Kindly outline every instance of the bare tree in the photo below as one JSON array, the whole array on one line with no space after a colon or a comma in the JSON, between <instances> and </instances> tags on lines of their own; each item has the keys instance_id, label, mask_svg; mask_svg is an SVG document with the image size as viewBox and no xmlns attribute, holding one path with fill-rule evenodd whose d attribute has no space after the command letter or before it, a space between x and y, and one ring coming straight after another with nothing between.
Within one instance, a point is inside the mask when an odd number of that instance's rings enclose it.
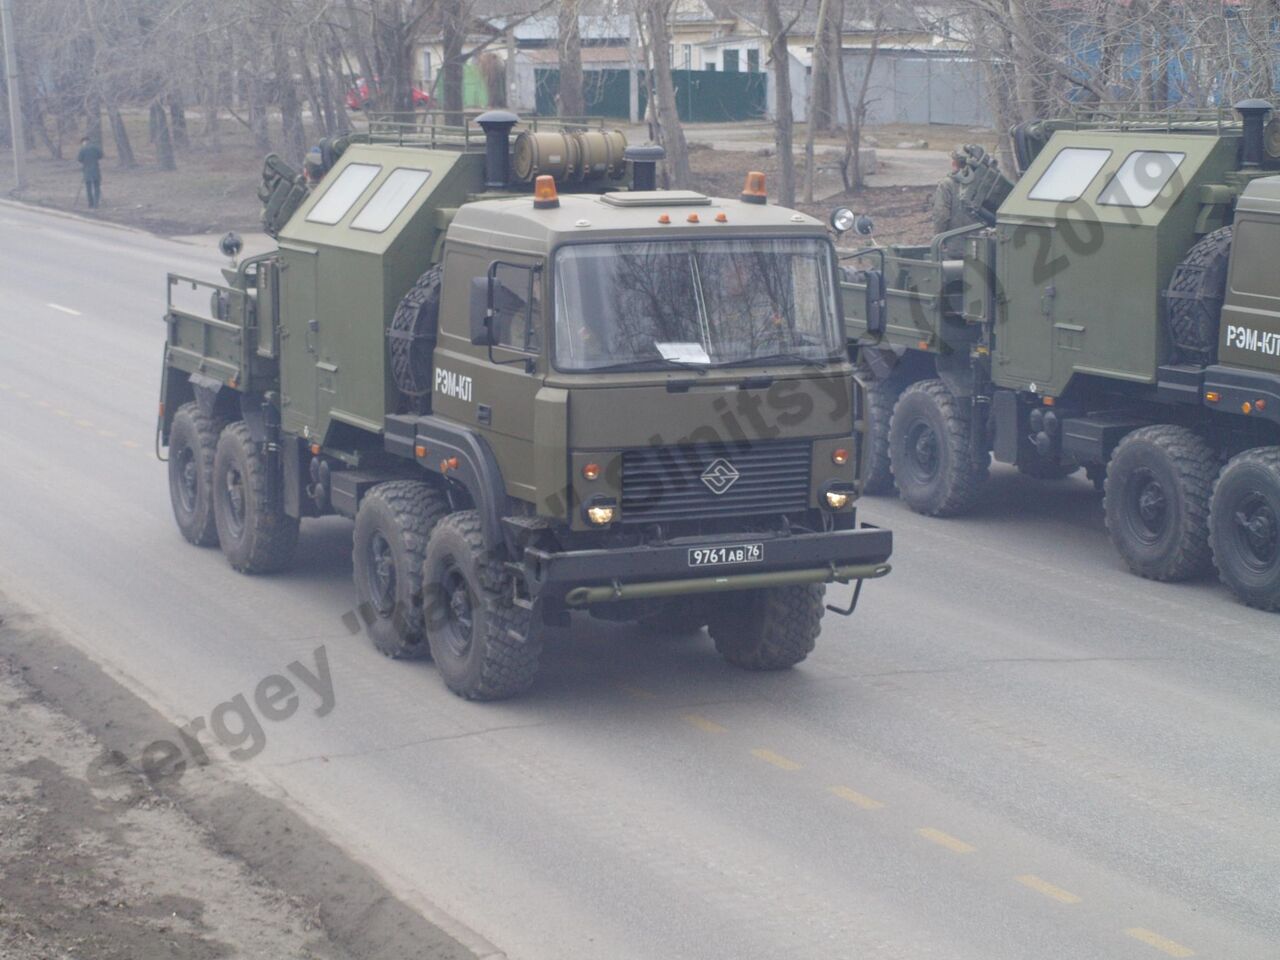
<instances>
[{"instance_id":1,"label":"bare tree","mask_svg":"<svg viewBox=\"0 0 1280 960\"><path fill-rule=\"evenodd\" d=\"M795 22L796 15L784 22L779 0L765 0L764 4L770 56L775 78L775 124L781 184L778 201L785 206L794 206L796 194L795 167L793 148L794 116L792 106L792 91L790 79L790 55L788 47L788 32Z\"/></svg>"},{"instance_id":2,"label":"bare tree","mask_svg":"<svg viewBox=\"0 0 1280 960\"><path fill-rule=\"evenodd\" d=\"M586 113L581 51L580 6L579 0L562 0L559 7L558 22L559 84L558 101L560 116L581 117Z\"/></svg>"},{"instance_id":3,"label":"bare tree","mask_svg":"<svg viewBox=\"0 0 1280 960\"><path fill-rule=\"evenodd\" d=\"M648 36L656 102L655 106L659 141L666 151L665 171L670 185L674 187L688 187L691 179L687 144L679 117L670 60L670 44L666 20L669 13L669 3L662 0L643 0L643 10Z\"/></svg>"}]
</instances>

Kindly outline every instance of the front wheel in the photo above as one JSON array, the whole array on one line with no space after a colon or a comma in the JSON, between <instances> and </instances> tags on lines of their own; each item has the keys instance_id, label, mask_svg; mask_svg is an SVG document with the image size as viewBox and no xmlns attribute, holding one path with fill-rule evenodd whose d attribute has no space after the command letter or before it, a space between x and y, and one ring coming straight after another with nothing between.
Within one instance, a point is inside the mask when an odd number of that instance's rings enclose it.
<instances>
[{"instance_id":1,"label":"front wheel","mask_svg":"<svg viewBox=\"0 0 1280 960\"><path fill-rule=\"evenodd\" d=\"M709 627L716 649L727 662L745 669L763 671L787 669L804 660L814 648L824 610L825 585L813 584L759 589L721 594Z\"/></svg>"},{"instance_id":2,"label":"front wheel","mask_svg":"<svg viewBox=\"0 0 1280 960\"><path fill-rule=\"evenodd\" d=\"M1208 520L1210 495L1218 460L1204 439L1185 427L1162 424L1141 428L1126 435L1116 447L1106 473L1104 497L1105 522L1114 545L1134 573L1149 579L1168 581L1188 580L1206 573L1211 563Z\"/></svg>"},{"instance_id":3,"label":"front wheel","mask_svg":"<svg viewBox=\"0 0 1280 960\"><path fill-rule=\"evenodd\" d=\"M1251 606L1269 610L1280 608L1280 446L1248 450L1229 461L1215 484L1211 502L1209 525L1213 558L1221 579L1240 600Z\"/></svg>"},{"instance_id":4,"label":"front wheel","mask_svg":"<svg viewBox=\"0 0 1280 960\"><path fill-rule=\"evenodd\" d=\"M529 611L515 602L515 583L500 559L485 547L479 514L470 510L449 515L437 523L429 538L423 567L426 633L431 654L447 687L460 696L475 700L498 700L521 693L533 683L541 650L541 634Z\"/></svg>"},{"instance_id":5,"label":"front wheel","mask_svg":"<svg viewBox=\"0 0 1280 960\"><path fill-rule=\"evenodd\" d=\"M899 392L886 381L877 381L867 385L864 389L867 419L867 430L862 449L863 460L862 464L863 492L870 495L892 494L895 488L890 458L890 428L893 410Z\"/></svg>"},{"instance_id":6,"label":"front wheel","mask_svg":"<svg viewBox=\"0 0 1280 960\"><path fill-rule=\"evenodd\" d=\"M985 450L975 456L971 434L971 412L967 399L954 397L941 379L918 381L902 392L895 405L890 426L889 452L894 478L903 499L915 512L931 516L954 516L968 511L975 503L989 466L989 455Z\"/></svg>"},{"instance_id":7,"label":"front wheel","mask_svg":"<svg viewBox=\"0 0 1280 960\"><path fill-rule=\"evenodd\" d=\"M244 573L268 573L283 569L292 559L297 544L299 520L284 513L278 497L271 497L267 460L252 439L248 426L240 421L227 426L219 437L213 464L213 506L219 542L232 568Z\"/></svg>"}]
</instances>

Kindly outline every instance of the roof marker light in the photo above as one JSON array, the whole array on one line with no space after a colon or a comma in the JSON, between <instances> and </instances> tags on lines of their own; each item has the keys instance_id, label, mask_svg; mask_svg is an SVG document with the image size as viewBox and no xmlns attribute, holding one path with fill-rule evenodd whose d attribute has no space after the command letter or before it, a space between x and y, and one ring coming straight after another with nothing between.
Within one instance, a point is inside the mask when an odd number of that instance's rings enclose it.
<instances>
[{"instance_id":1,"label":"roof marker light","mask_svg":"<svg viewBox=\"0 0 1280 960\"><path fill-rule=\"evenodd\" d=\"M534 208L539 209L547 209L559 207L560 205L554 179L551 175L541 175L536 178L534 193Z\"/></svg>"},{"instance_id":2,"label":"roof marker light","mask_svg":"<svg viewBox=\"0 0 1280 960\"><path fill-rule=\"evenodd\" d=\"M658 224L671 224L671 219L669 215L664 213L658 217Z\"/></svg>"},{"instance_id":3,"label":"roof marker light","mask_svg":"<svg viewBox=\"0 0 1280 960\"><path fill-rule=\"evenodd\" d=\"M764 173L759 171L752 171L747 174L741 196L741 200L748 203L765 204L767 200L766 182Z\"/></svg>"},{"instance_id":4,"label":"roof marker light","mask_svg":"<svg viewBox=\"0 0 1280 960\"><path fill-rule=\"evenodd\" d=\"M722 211L717 213L715 218L716 222L721 223L727 223L728 219L727 214Z\"/></svg>"},{"instance_id":5,"label":"roof marker light","mask_svg":"<svg viewBox=\"0 0 1280 960\"><path fill-rule=\"evenodd\" d=\"M691 212L687 218L687 222L696 224L700 222L699 215L695 212Z\"/></svg>"}]
</instances>

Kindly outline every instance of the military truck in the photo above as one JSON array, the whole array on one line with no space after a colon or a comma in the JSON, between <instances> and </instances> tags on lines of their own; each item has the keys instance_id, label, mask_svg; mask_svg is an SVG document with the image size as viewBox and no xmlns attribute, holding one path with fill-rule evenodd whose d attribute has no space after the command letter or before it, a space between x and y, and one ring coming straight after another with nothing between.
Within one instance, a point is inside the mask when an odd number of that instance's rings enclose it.
<instances>
[{"instance_id":1,"label":"military truck","mask_svg":"<svg viewBox=\"0 0 1280 960\"><path fill-rule=\"evenodd\" d=\"M223 285L171 275L158 441L166 447L173 510L180 531L195 545L219 545L236 571L262 573L283 569L297 549L300 520L332 514L352 519L356 608L378 650L397 658L432 656L447 687L465 698L495 699L521 692L533 681L546 627L567 624L571 610L669 631L708 628L724 659L747 670L785 669L806 658L819 632L826 584L860 585L888 573L892 534L856 520L859 448L830 235L822 222L767 202L763 175L752 175L739 199L654 188L660 148L628 145L617 130L518 125L516 115L493 110L461 128L421 117L410 125L375 121L368 132L318 151L307 179L269 157L261 193L276 249L225 268Z\"/></svg>"},{"instance_id":2,"label":"military truck","mask_svg":"<svg viewBox=\"0 0 1280 960\"><path fill-rule=\"evenodd\" d=\"M1090 116L1026 124L1012 131L1021 176L1009 180L980 148L973 148L957 178L978 224L936 237L928 246L868 247L845 268L844 296L852 352L870 381L867 488L884 492L895 485L912 510L937 517L962 513L973 505L992 457L1035 477L1061 478L1083 467L1101 491L1110 538L1133 572L1157 580L1184 580L1215 569L1243 602L1270 609L1280 606L1280 273L1274 259L1280 240L1280 126L1265 100L1237 103L1236 113L1135 114L1094 107ZM941 247L956 236L963 239L963 257L946 259ZM849 229L858 221L846 209L832 220Z\"/></svg>"}]
</instances>

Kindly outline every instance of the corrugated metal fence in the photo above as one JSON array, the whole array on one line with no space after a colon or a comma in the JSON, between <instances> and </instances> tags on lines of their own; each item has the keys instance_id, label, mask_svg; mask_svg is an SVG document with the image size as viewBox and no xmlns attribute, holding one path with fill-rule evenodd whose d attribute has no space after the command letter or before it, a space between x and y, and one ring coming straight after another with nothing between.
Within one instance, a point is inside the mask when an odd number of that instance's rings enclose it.
<instances>
[{"instance_id":1,"label":"corrugated metal fence","mask_svg":"<svg viewBox=\"0 0 1280 960\"><path fill-rule=\"evenodd\" d=\"M982 65L976 60L958 54L879 50L875 60L868 89L867 122L873 124L895 123L950 124L989 127L992 123ZM845 50L845 75L851 98L856 98L869 57L868 53Z\"/></svg>"}]
</instances>

